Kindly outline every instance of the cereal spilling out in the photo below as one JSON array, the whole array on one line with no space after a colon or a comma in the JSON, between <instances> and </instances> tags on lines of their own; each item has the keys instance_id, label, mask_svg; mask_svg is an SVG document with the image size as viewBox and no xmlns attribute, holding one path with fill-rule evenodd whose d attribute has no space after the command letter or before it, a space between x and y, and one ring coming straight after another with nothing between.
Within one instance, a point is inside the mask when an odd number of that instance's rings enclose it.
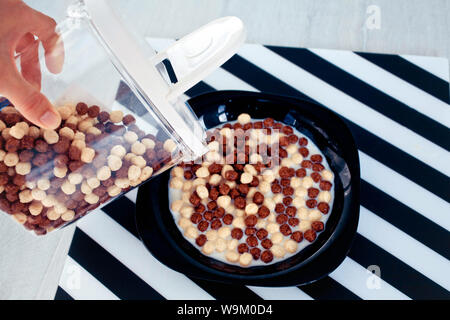
<instances>
[{"instance_id":1,"label":"cereal spilling out","mask_svg":"<svg viewBox=\"0 0 450 320\"><path fill-rule=\"evenodd\" d=\"M84 103L79 103L75 106L64 106L57 108L63 121L57 130L44 130L35 126L20 115L14 107L3 108L0 113L0 209L9 214L27 229L32 230L38 235L42 235L81 217L110 199L144 182L171 162L175 143L169 139L162 139L146 133L137 126L135 118L131 115L125 115L119 110L109 112L103 111L97 106L89 106Z\"/></svg>"},{"instance_id":2,"label":"cereal spilling out","mask_svg":"<svg viewBox=\"0 0 450 320\"><path fill-rule=\"evenodd\" d=\"M295 254L314 241L324 228L332 207L334 195L334 176L325 158L318 148L303 135L291 127L275 121L270 118L260 121L253 121L248 114L241 114L236 121L208 131L208 146L210 151L199 161L188 163L183 163L172 169L169 185L169 200L174 218L184 236L204 254L225 262L246 267L278 262Z\"/></svg>"}]
</instances>

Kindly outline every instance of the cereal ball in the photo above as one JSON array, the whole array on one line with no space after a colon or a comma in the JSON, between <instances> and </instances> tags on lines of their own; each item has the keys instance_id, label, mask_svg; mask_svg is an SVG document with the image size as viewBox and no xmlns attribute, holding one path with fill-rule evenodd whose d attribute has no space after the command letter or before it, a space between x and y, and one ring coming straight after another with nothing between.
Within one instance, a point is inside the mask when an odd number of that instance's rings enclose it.
<instances>
[{"instance_id":1,"label":"cereal ball","mask_svg":"<svg viewBox=\"0 0 450 320\"><path fill-rule=\"evenodd\" d=\"M61 119L65 121L66 120L73 114L73 110L71 106L64 106L57 108L57 110L61 117Z\"/></svg>"},{"instance_id":2,"label":"cereal ball","mask_svg":"<svg viewBox=\"0 0 450 320\"><path fill-rule=\"evenodd\" d=\"M273 254L275 257L282 258L285 256L286 252L284 248L279 245L273 245L270 249L270 250Z\"/></svg>"},{"instance_id":3,"label":"cereal ball","mask_svg":"<svg viewBox=\"0 0 450 320\"><path fill-rule=\"evenodd\" d=\"M78 103L76 106L76 110L78 114L82 116L82 115L86 115L88 111L89 108L88 107L85 103Z\"/></svg>"},{"instance_id":4,"label":"cereal ball","mask_svg":"<svg viewBox=\"0 0 450 320\"><path fill-rule=\"evenodd\" d=\"M17 124L14 126L13 126L9 132L10 135L16 139L20 140L21 139L28 133L28 124L26 128Z\"/></svg>"},{"instance_id":5,"label":"cereal ball","mask_svg":"<svg viewBox=\"0 0 450 320\"><path fill-rule=\"evenodd\" d=\"M115 145L111 150L110 154L116 156L120 158L122 158L126 155L127 151L126 150L123 146L119 145Z\"/></svg>"},{"instance_id":6,"label":"cereal ball","mask_svg":"<svg viewBox=\"0 0 450 320\"><path fill-rule=\"evenodd\" d=\"M309 212L308 219L308 220L312 222L313 221L317 221L321 219L322 217L322 213L320 211L316 210L312 210Z\"/></svg>"},{"instance_id":7,"label":"cereal ball","mask_svg":"<svg viewBox=\"0 0 450 320\"><path fill-rule=\"evenodd\" d=\"M299 244L295 241L291 239L288 239L284 244L284 246L285 250L289 252L289 253L293 253L297 251L298 245Z\"/></svg>"},{"instance_id":8,"label":"cereal ball","mask_svg":"<svg viewBox=\"0 0 450 320\"><path fill-rule=\"evenodd\" d=\"M147 166L143 168L141 174L138 180L145 181L151 177L153 173L153 168Z\"/></svg>"},{"instance_id":9,"label":"cereal ball","mask_svg":"<svg viewBox=\"0 0 450 320\"><path fill-rule=\"evenodd\" d=\"M19 157L17 153L13 152L10 152L6 154L3 161L5 165L9 167L13 167L16 166L19 162Z\"/></svg>"},{"instance_id":10,"label":"cereal ball","mask_svg":"<svg viewBox=\"0 0 450 320\"><path fill-rule=\"evenodd\" d=\"M209 170L205 167L200 167L195 173L198 178L204 178L208 177L210 173L209 174Z\"/></svg>"},{"instance_id":11,"label":"cereal ball","mask_svg":"<svg viewBox=\"0 0 450 320\"><path fill-rule=\"evenodd\" d=\"M45 191L49 189L51 184L50 185L50 181L46 178L42 178L37 181L37 187L41 190Z\"/></svg>"},{"instance_id":12,"label":"cereal ball","mask_svg":"<svg viewBox=\"0 0 450 320\"><path fill-rule=\"evenodd\" d=\"M95 150L91 148L86 148L88 147L84 148L83 148L81 152L81 161L83 161L85 163L92 163L95 157Z\"/></svg>"},{"instance_id":13,"label":"cereal ball","mask_svg":"<svg viewBox=\"0 0 450 320\"><path fill-rule=\"evenodd\" d=\"M41 202L38 201L34 201L30 204L29 208L30 214L34 216L38 216L42 211L43 210L43 206Z\"/></svg>"},{"instance_id":14,"label":"cereal ball","mask_svg":"<svg viewBox=\"0 0 450 320\"><path fill-rule=\"evenodd\" d=\"M303 178L302 185L304 188L308 189L312 187L314 182L311 177L307 176Z\"/></svg>"},{"instance_id":15,"label":"cereal ball","mask_svg":"<svg viewBox=\"0 0 450 320\"><path fill-rule=\"evenodd\" d=\"M241 174L240 182L243 184L248 184L252 182L253 178L252 174L245 172Z\"/></svg>"},{"instance_id":16,"label":"cereal ball","mask_svg":"<svg viewBox=\"0 0 450 320\"><path fill-rule=\"evenodd\" d=\"M249 266L253 259L253 258L251 254L247 252L245 252L240 256L239 261L241 266Z\"/></svg>"},{"instance_id":17,"label":"cereal ball","mask_svg":"<svg viewBox=\"0 0 450 320\"><path fill-rule=\"evenodd\" d=\"M144 144L140 142L137 141L132 144L131 151L135 154L140 156L144 154L146 152L146 148Z\"/></svg>"},{"instance_id":18,"label":"cereal ball","mask_svg":"<svg viewBox=\"0 0 450 320\"><path fill-rule=\"evenodd\" d=\"M76 190L76 185L72 184L67 180L62 184L61 189L64 193L68 195L72 195Z\"/></svg>"},{"instance_id":19,"label":"cereal ball","mask_svg":"<svg viewBox=\"0 0 450 320\"><path fill-rule=\"evenodd\" d=\"M217 202L218 206L223 207L221 208L226 208L230 205L231 201L231 197L229 196L225 196L225 195L217 198Z\"/></svg>"},{"instance_id":20,"label":"cereal ball","mask_svg":"<svg viewBox=\"0 0 450 320\"><path fill-rule=\"evenodd\" d=\"M147 149L154 149L155 147L155 142L151 139L146 138L142 139L142 143L146 148Z\"/></svg>"},{"instance_id":21,"label":"cereal ball","mask_svg":"<svg viewBox=\"0 0 450 320\"><path fill-rule=\"evenodd\" d=\"M127 126L128 126L136 122L136 120L133 116L129 114L129 115L124 116L122 120L124 125Z\"/></svg>"},{"instance_id":22,"label":"cereal ball","mask_svg":"<svg viewBox=\"0 0 450 320\"><path fill-rule=\"evenodd\" d=\"M31 194L34 200L41 201L45 199L46 197L46 192L37 188L31 191Z\"/></svg>"},{"instance_id":23,"label":"cereal ball","mask_svg":"<svg viewBox=\"0 0 450 320\"><path fill-rule=\"evenodd\" d=\"M250 203L246 205L245 209L245 213L248 215L256 215L258 211L258 206L254 203Z\"/></svg>"},{"instance_id":24,"label":"cereal ball","mask_svg":"<svg viewBox=\"0 0 450 320\"><path fill-rule=\"evenodd\" d=\"M115 185L108 187L107 191L109 196L112 197L114 197L118 195L122 192L122 189L120 188Z\"/></svg>"},{"instance_id":25,"label":"cereal ball","mask_svg":"<svg viewBox=\"0 0 450 320\"><path fill-rule=\"evenodd\" d=\"M132 164L137 166L141 168L141 169L144 168L147 164L146 160L141 156L136 156L131 159Z\"/></svg>"},{"instance_id":26,"label":"cereal ball","mask_svg":"<svg viewBox=\"0 0 450 320\"><path fill-rule=\"evenodd\" d=\"M99 202L100 199L96 194L92 193L91 194L85 195L84 199L87 203L91 204L95 204Z\"/></svg>"},{"instance_id":27,"label":"cereal ball","mask_svg":"<svg viewBox=\"0 0 450 320\"><path fill-rule=\"evenodd\" d=\"M54 176L58 178L64 178L66 176L68 169L67 167L54 167L53 172Z\"/></svg>"},{"instance_id":28,"label":"cereal ball","mask_svg":"<svg viewBox=\"0 0 450 320\"><path fill-rule=\"evenodd\" d=\"M125 133L124 136L125 141L129 143L130 144L132 144L138 140L138 135L135 133L131 131L129 131Z\"/></svg>"},{"instance_id":29,"label":"cereal ball","mask_svg":"<svg viewBox=\"0 0 450 320\"><path fill-rule=\"evenodd\" d=\"M307 191L306 187L299 187L295 189L295 196L303 198L304 197L307 195Z\"/></svg>"},{"instance_id":30,"label":"cereal ball","mask_svg":"<svg viewBox=\"0 0 450 320\"><path fill-rule=\"evenodd\" d=\"M129 187L130 185L130 180L127 178L120 178L115 180L115 185L120 188L123 189L125 189Z\"/></svg>"},{"instance_id":31,"label":"cereal ball","mask_svg":"<svg viewBox=\"0 0 450 320\"><path fill-rule=\"evenodd\" d=\"M170 152L168 153L173 153L177 148L177 146L175 142L171 139L167 139L164 143L163 147L165 151Z\"/></svg>"},{"instance_id":32,"label":"cereal ball","mask_svg":"<svg viewBox=\"0 0 450 320\"><path fill-rule=\"evenodd\" d=\"M102 134L102 131L99 129L93 126L94 127L90 127L86 130L86 134L90 134L96 136L98 136Z\"/></svg>"},{"instance_id":33,"label":"cereal ball","mask_svg":"<svg viewBox=\"0 0 450 320\"><path fill-rule=\"evenodd\" d=\"M187 238L192 239L194 239L198 237L198 231L196 227L192 226L191 226L186 229L184 234Z\"/></svg>"},{"instance_id":34,"label":"cereal ball","mask_svg":"<svg viewBox=\"0 0 450 320\"><path fill-rule=\"evenodd\" d=\"M92 189L93 190L88 184L86 181L82 181L84 182L81 184L81 188L80 189L82 193L86 195L92 193Z\"/></svg>"},{"instance_id":35,"label":"cereal ball","mask_svg":"<svg viewBox=\"0 0 450 320\"><path fill-rule=\"evenodd\" d=\"M121 158L115 155L111 155L107 158L109 169L110 167L111 171L118 171L122 166L122 162Z\"/></svg>"},{"instance_id":36,"label":"cereal ball","mask_svg":"<svg viewBox=\"0 0 450 320\"><path fill-rule=\"evenodd\" d=\"M104 166L97 170L97 176L98 180L103 181L104 181L108 180L111 176L111 170L108 166Z\"/></svg>"},{"instance_id":37,"label":"cereal ball","mask_svg":"<svg viewBox=\"0 0 450 320\"><path fill-rule=\"evenodd\" d=\"M233 250L237 248L235 247L237 247L239 243L237 239L232 239L227 241L227 249L229 250Z\"/></svg>"},{"instance_id":38,"label":"cereal ball","mask_svg":"<svg viewBox=\"0 0 450 320\"><path fill-rule=\"evenodd\" d=\"M31 171L31 163L27 162L20 162L16 165L15 169L17 174L25 176L23 175L25 175L29 174Z\"/></svg>"},{"instance_id":39,"label":"cereal ball","mask_svg":"<svg viewBox=\"0 0 450 320\"><path fill-rule=\"evenodd\" d=\"M321 202L325 202L327 203L331 201L331 193L328 191L321 191L318 196L318 201Z\"/></svg>"},{"instance_id":40,"label":"cereal ball","mask_svg":"<svg viewBox=\"0 0 450 320\"><path fill-rule=\"evenodd\" d=\"M29 203L33 201L33 197L31 191L32 190L27 189L19 193L19 199L21 203Z\"/></svg>"},{"instance_id":41,"label":"cereal ball","mask_svg":"<svg viewBox=\"0 0 450 320\"><path fill-rule=\"evenodd\" d=\"M302 222L301 220L298 227L299 229L299 231L303 232L303 233L311 228L311 222L306 220L302 220Z\"/></svg>"},{"instance_id":42,"label":"cereal ball","mask_svg":"<svg viewBox=\"0 0 450 320\"><path fill-rule=\"evenodd\" d=\"M269 223L267 226L267 231L271 234L277 232L279 232L280 228L279 224L277 223Z\"/></svg>"},{"instance_id":43,"label":"cereal ball","mask_svg":"<svg viewBox=\"0 0 450 320\"><path fill-rule=\"evenodd\" d=\"M123 118L123 112L119 110L114 110L116 111L112 111L109 116L110 121L117 124L118 123L122 122Z\"/></svg>"},{"instance_id":44,"label":"cereal ball","mask_svg":"<svg viewBox=\"0 0 450 320\"><path fill-rule=\"evenodd\" d=\"M248 123L250 123L251 119L250 115L245 113L238 115L238 119L237 119L239 124L244 125Z\"/></svg>"},{"instance_id":45,"label":"cereal ball","mask_svg":"<svg viewBox=\"0 0 450 320\"><path fill-rule=\"evenodd\" d=\"M134 165L133 165L129 167L128 172L128 179L131 181L139 179L140 176L142 171L141 168L138 167ZM99 179L101 180L100 177Z\"/></svg>"},{"instance_id":46,"label":"cereal ball","mask_svg":"<svg viewBox=\"0 0 450 320\"><path fill-rule=\"evenodd\" d=\"M221 179L222 179L220 175L216 174L215 174L211 176L209 180L209 184L214 186L218 185L221 181Z\"/></svg>"},{"instance_id":47,"label":"cereal ball","mask_svg":"<svg viewBox=\"0 0 450 320\"><path fill-rule=\"evenodd\" d=\"M225 227L221 227L218 231L218 235L219 237L224 239L229 237L231 234L231 229L229 227L223 226Z\"/></svg>"},{"instance_id":48,"label":"cereal ball","mask_svg":"<svg viewBox=\"0 0 450 320\"><path fill-rule=\"evenodd\" d=\"M202 199L207 199L209 195L209 191L208 190L204 185L199 185L201 186L197 186L196 191L198 196Z\"/></svg>"},{"instance_id":49,"label":"cereal ball","mask_svg":"<svg viewBox=\"0 0 450 320\"><path fill-rule=\"evenodd\" d=\"M68 177L69 182L72 184L77 185L81 183L83 179L83 178L82 174L78 173L70 173Z\"/></svg>"},{"instance_id":50,"label":"cereal ball","mask_svg":"<svg viewBox=\"0 0 450 320\"><path fill-rule=\"evenodd\" d=\"M280 232L276 232L272 234L270 240L271 240L273 244L279 244L283 241L284 237Z\"/></svg>"},{"instance_id":51,"label":"cereal ball","mask_svg":"<svg viewBox=\"0 0 450 320\"><path fill-rule=\"evenodd\" d=\"M213 241L207 241L202 248L202 252L206 255L209 255L213 253L215 249L215 242ZM196 230L195 227L194 229Z\"/></svg>"},{"instance_id":52,"label":"cereal ball","mask_svg":"<svg viewBox=\"0 0 450 320\"><path fill-rule=\"evenodd\" d=\"M295 197L292 202L292 205L296 207L298 209L305 206L305 201L304 199L299 197Z\"/></svg>"},{"instance_id":53,"label":"cereal ball","mask_svg":"<svg viewBox=\"0 0 450 320\"><path fill-rule=\"evenodd\" d=\"M96 177L91 177L86 180L87 185L92 189L94 189L100 186L100 180ZM104 181L106 181L105 179Z\"/></svg>"},{"instance_id":54,"label":"cereal ball","mask_svg":"<svg viewBox=\"0 0 450 320\"><path fill-rule=\"evenodd\" d=\"M41 202L43 205L44 206L47 208L53 207L56 203L56 200L54 196L52 195L47 195L47 197L43 200Z\"/></svg>"},{"instance_id":55,"label":"cereal ball","mask_svg":"<svg viewBox=\"0 0 450 320\"><path fill-rule=\"evenodd\" d=\"M217 252L224 252L227 248L227 244L226 240L220 238L215 241L216 248L215 248Z\"/></svg>"},{"instance_id":56,"label":"cereal ball","mask_svg":"<svg viewBox=\"0 0 450 320\"><path fill-rule=\"evenodd\" d=\"M332 172L328 170L324 170L320 173L322 174L322 178L325 180L329 181L333 181L334 176Z\"/></svg>"},{"instance_id":57,"label":"cereal ball","mask_svg":"<svg viewBox=\"0 0 450 320\"><path fill-rule=\"evenodd\" d=\"M75 211L71 210L68 210L61 215L61 219L66 222L72 221L74 219L75 215Z\"/></svg>"},{"instance_id":58,"label":"cereal ball","mask_svg":"<svg viewBox=\"0 0 450 320\"><path fill-rule=\"evenodd\" d=\"M21 213L17 213L13 214L13 219L20 224L25 224L25 223L27 220L27 216L25 214Z\"/></svg>"},{"instance_id":59,"label":"cereal ball","mask_svg":"<svg viewBox=\"0 0 450 320\"><path fill-rule=\"evenodd\" d=\"M53 130L44 130L43 136L46 142L51 145L52 144L56 144L59 140L59 136L57 132Z\"/></svg>"},{"instance_id":60,"label":"cereal ball","mask_svg":"<svg viewBox=\"0 0 450 320\"><path fill-rule=\"evenodd\" d=\"M81 150L85 148L86 148L86 144L84 140L82 140L76 139L75 141L74 139L71 145L71 146L79 149L80 150Z\"/></svg>"},{"instance_id":61,"label":"cereal ball","mask_svg":"<svg viewBox=\"0 0 450 320\"><path fill-rule=\"evenodd\" d=\"M3 129L2 133L2 137L6 140L10 139L11 137L10 132L11 128L6 128L4 129Z\"/></svg>"},{"instance_id":62,"label":"cereal ball","mask_svg":"<svg viewBox=\"0 0 450 320\"><path fill-rule=\"evenodd\" d=\"M231 250L227 251L225 255L226 259L230 262L237 262L239 259L239 255L236 251L232 251Z\"/></svg>"}]
</instances>

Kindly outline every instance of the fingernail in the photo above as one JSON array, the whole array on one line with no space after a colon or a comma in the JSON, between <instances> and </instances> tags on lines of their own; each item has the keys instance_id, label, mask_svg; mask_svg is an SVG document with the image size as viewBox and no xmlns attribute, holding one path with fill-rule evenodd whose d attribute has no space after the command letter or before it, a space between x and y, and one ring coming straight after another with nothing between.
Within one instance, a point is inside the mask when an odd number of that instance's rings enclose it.
<instances>
[{"instance_id":1,"label":"fingernail","mask_svg":"<svg viewBox=\"0 0 450 320\"><path fill-rule=\"evenodd\" d=\"M44 126L52 128L56 127L58 124L59 118L54 112L50 111L47 111L41 116L40 121Z\"/></svg>"}]
</instances>

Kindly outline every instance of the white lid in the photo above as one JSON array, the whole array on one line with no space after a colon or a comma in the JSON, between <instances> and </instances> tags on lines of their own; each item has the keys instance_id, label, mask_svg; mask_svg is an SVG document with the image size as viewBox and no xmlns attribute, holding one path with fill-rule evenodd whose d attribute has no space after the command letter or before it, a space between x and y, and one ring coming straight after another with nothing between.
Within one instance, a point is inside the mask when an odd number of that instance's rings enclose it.
<instances>
[{"instance_id":1,"label":"white lid","mask_svg":"<svg viewBox=\"0 0 450 320\"><path fill-rule=\"evenodd\" d=\"M80 3L84 4L90 19L91 25L110 54L115 65L130 85L146 103L145 107L157 114L160 119L174 134L185 147L186 157L195 158L204 154L207 150L204 144L203 130L200 125L196 126L188 125L189 121L185 121L178 111L183 94L234 55L245 40L245 29L241 20L235 17L227 17L218 19L204 26L178 41L165 50L150 58L143 53L142 49L124 27L106 0L85 0ZM158 70L157 66L166 59L170 61L178 81L174 84L168 82Z\"/></svg>"}]
</instances>

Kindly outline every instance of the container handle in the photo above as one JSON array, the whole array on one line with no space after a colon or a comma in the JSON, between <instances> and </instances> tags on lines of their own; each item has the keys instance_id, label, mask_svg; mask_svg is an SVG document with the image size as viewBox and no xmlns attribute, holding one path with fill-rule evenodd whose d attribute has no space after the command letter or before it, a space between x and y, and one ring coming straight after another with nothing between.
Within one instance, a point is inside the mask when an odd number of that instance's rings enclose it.
<instances>
[{"instance_id":1,"label":"container handle","mask_svg":"<svg viewBox=\"0 0 450 320\"><path fill-rule=\"evenodd\" d=\"M188 35L177 41L165 50L152 57L150 60L155 66L167 59L169 60L171 64L177 79L176 83L172 84L167 97L168 101L174 101L183 94L218 68L236 53L245 40L246 36L246 31L243 22L237 17L230 16L217 19L207 24Z\"/></svg>"}]
</instances>

